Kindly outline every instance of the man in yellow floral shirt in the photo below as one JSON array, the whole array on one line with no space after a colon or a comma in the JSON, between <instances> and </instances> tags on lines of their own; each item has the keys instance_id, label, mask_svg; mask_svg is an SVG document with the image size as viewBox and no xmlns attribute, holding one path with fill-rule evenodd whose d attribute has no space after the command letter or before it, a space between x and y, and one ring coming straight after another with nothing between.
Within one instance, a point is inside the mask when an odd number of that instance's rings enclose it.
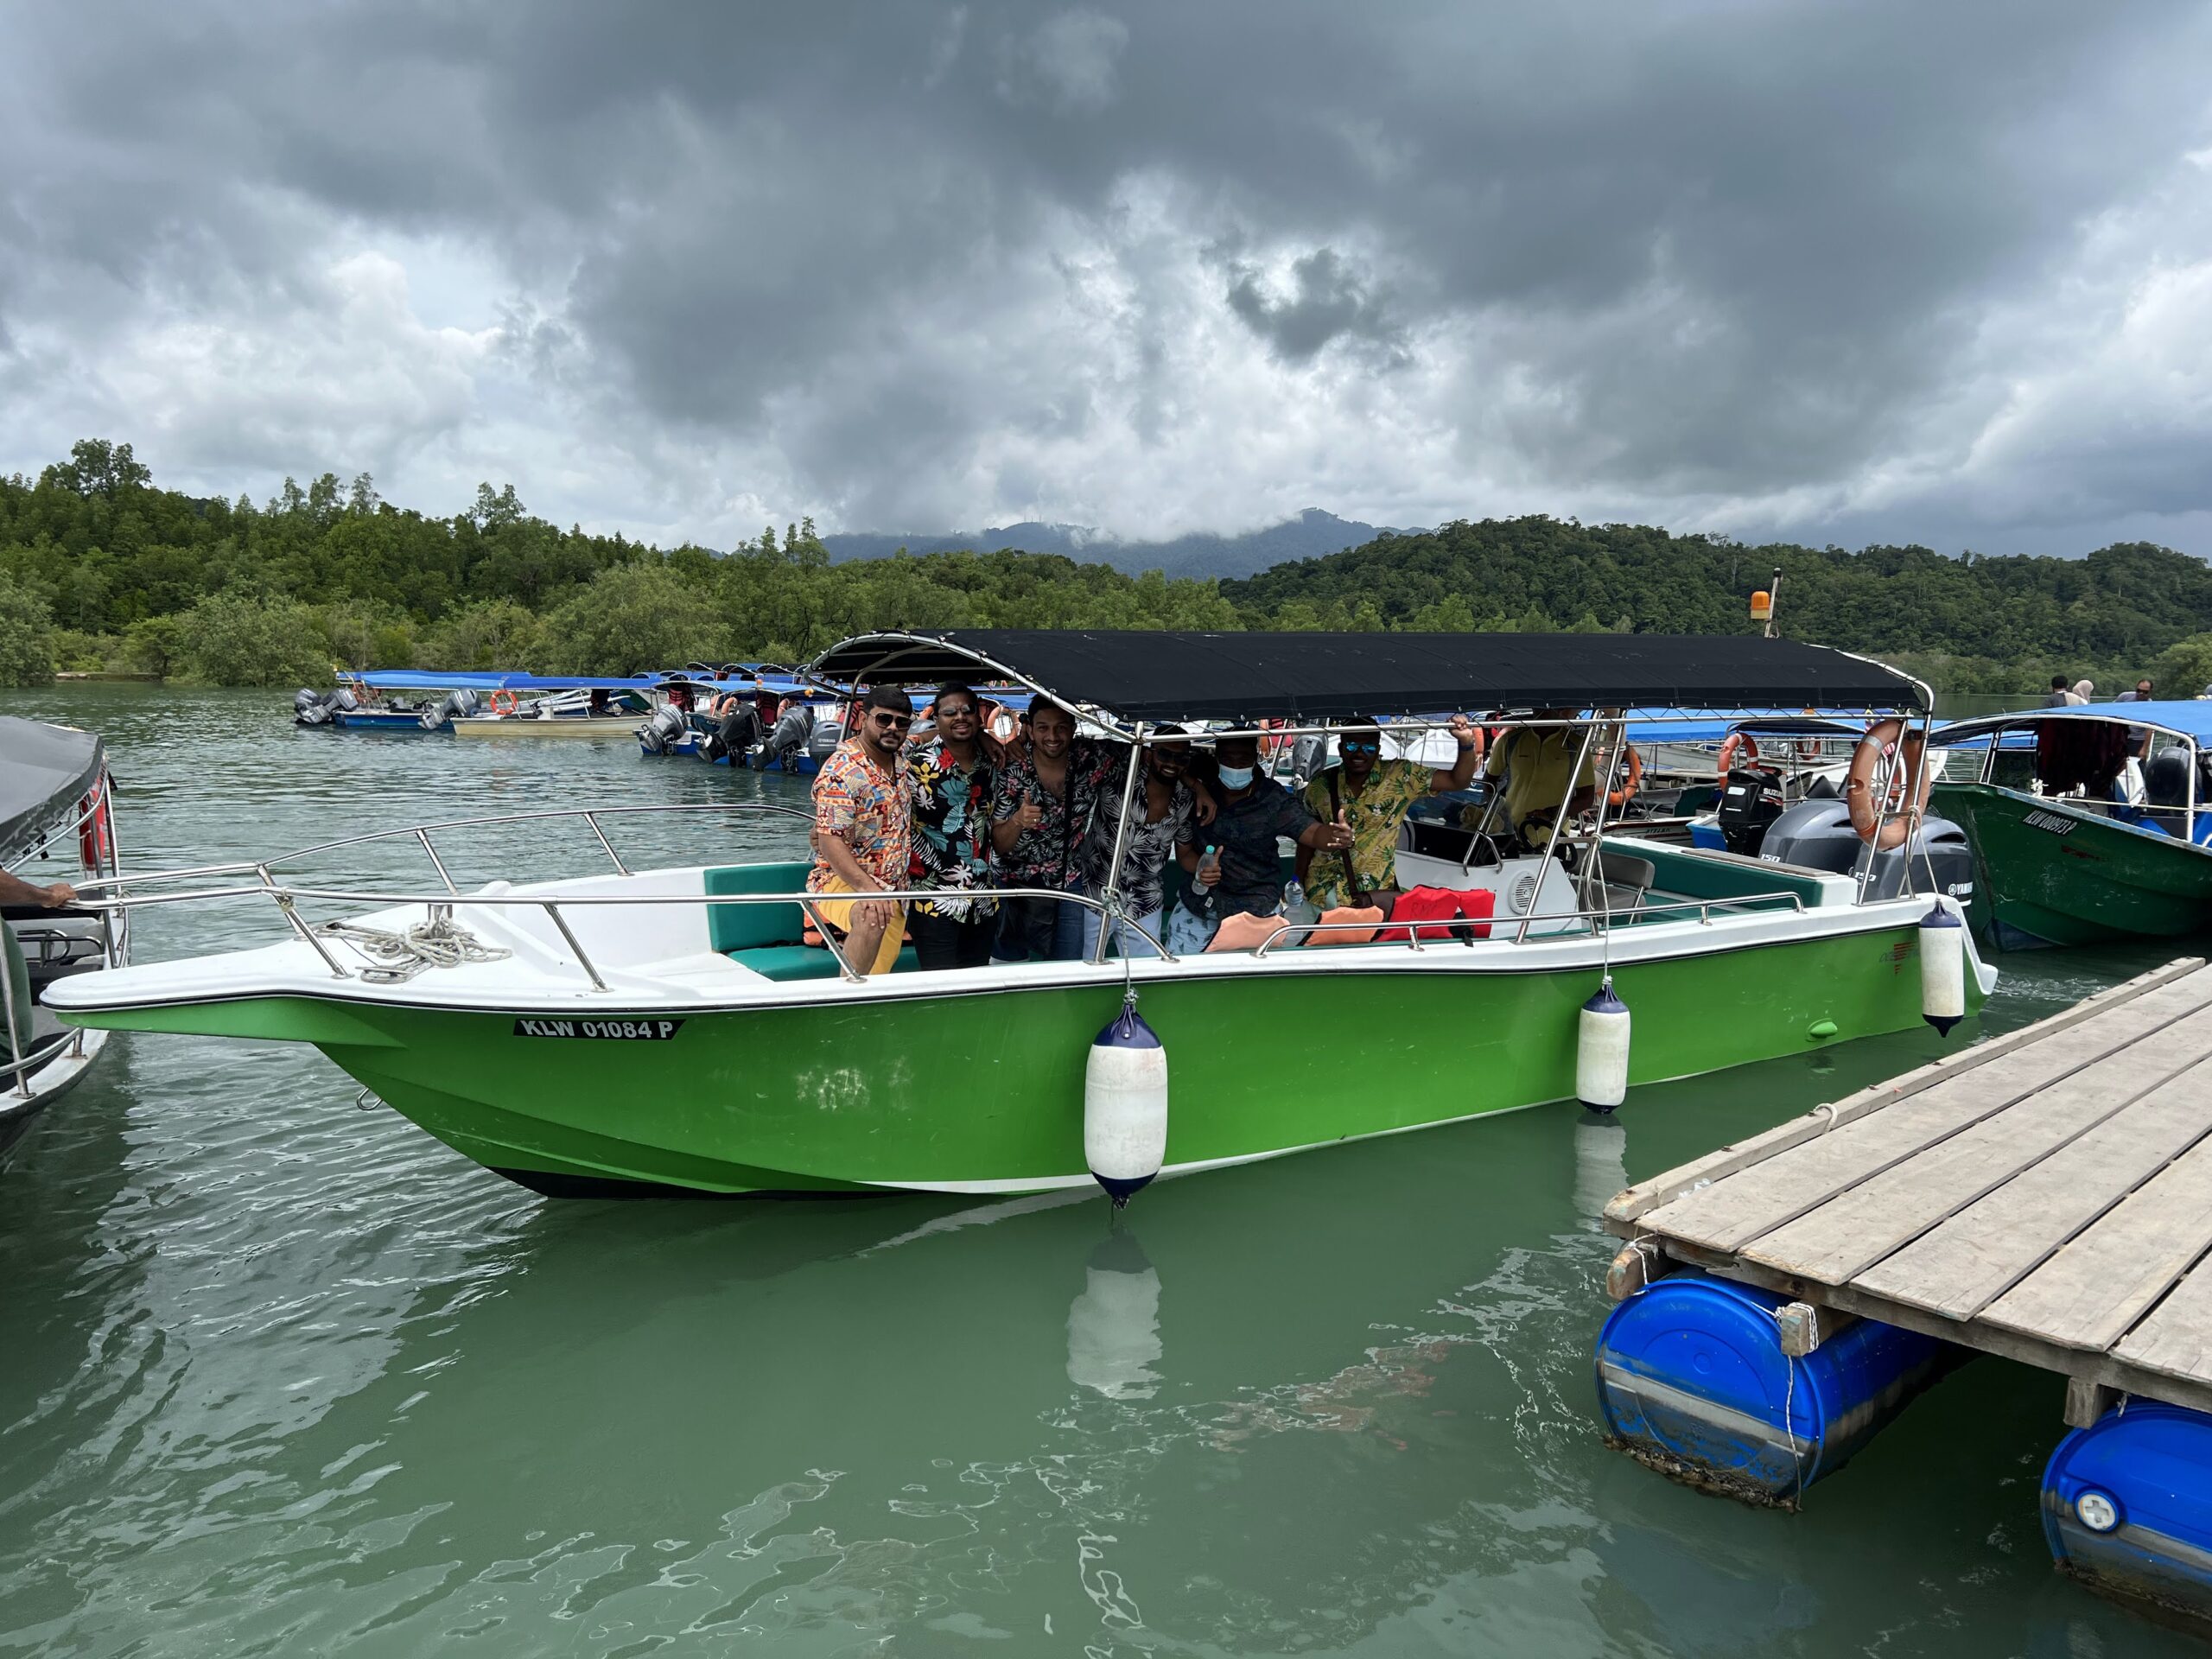
<instances>
[{"instance_id":1,"label":"man in yellow floral shirt","mask_svg":"<svg viewBox=\"0 0 2212 1659\"><path fill-rule=\"evenodd\" d=\"M1480 735L1463 715L1453 715L1448 725L1459 747L1457 763L1448 772L1403 760L1382 760L1380 725L1345 728L1339 738L1340 766L1323 772L1307 785L1300 798L1303 806L1324 823L1340 819L1353 830L1352 860L1363 893L1395 893L1395 853L1399 830L1414 804L1426 795L1467 789L1481 753ZM1297 850L1297 873L1317 908L1331 910L1355 901L1346 882L1344 855L1300 847Z\"/></svg>"}]
</instances>

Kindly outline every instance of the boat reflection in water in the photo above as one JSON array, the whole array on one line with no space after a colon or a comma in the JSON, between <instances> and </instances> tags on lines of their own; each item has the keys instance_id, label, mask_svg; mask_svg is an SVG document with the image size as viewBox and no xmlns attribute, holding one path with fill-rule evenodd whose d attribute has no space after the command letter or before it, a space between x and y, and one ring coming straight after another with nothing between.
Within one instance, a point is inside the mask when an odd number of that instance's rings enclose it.
<instances>
[{"instance_id":1,"label":"boat reflection in water","mask_svg":"<svg viewBox=\"0 0 2212 1659\"><path fill-rule=\"evenodd\" d=\"M1091 1253L1085 1268L1085 1287L1069 1308L1067 1372L1070 1381L1110 1400L1151 1399L1161 1378L1153 1367L1163 1356L1160 1322L1161 1287L1159 1274L1130 1228L1117 1224Z\"/></svg>"}]
</instances>

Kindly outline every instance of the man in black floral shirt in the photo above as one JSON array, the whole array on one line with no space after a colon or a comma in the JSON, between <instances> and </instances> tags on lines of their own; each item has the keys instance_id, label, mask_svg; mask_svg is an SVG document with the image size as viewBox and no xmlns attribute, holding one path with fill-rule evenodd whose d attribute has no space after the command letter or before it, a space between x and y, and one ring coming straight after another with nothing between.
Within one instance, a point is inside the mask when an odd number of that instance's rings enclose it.
<instances>
[{"instance_id":1,"label":"man in black floral shirt","mask_svg":"<svg viewBox=\"0 0 2212 1659\"><path fill-rule=\"evenodd\" d=\"M945 897L914 901L906 924L920 969L978 967L988 961L998 924L998 903L992 898L988 838L997 769L982 745L977 698L965 684L945 684L934 694L934 733L909 749L906 758L912 791L912 830L908 884L912 889L941 891Z\"/></svg>"},{"instance_id":2,"label":"man in black floral shirt","mask_svg":"<svg viewBox=\"0 0 2212 1659\"><path fill-rule=\"evenodd\" d=\"M1077 854L1093 817L1097 791L1109 767L1105 746L1090 739L1077 740L1072 712L1039 698L1025 720L1030 740L1026 752L1008 754L999 768L991 814L1001 887L1074 891L1082 885ZM1082 954L1082 906L1046 899L1004 899L996 954L1004 960L1074 960Z\"/></svg>"}]
</instances>

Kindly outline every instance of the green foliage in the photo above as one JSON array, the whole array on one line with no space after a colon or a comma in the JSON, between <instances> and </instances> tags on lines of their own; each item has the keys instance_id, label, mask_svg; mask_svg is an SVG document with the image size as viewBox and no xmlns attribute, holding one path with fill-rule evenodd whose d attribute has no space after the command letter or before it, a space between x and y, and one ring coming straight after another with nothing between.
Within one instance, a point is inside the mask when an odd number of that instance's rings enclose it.
<instances>
[{"instance_id":1,"label":"green foliage","mask_svg":"<svg viewBox=\"0 0 2212 1659\"><path fill-rule=\"evenodd\" d=\"M2212 572L2202 560L2143 543L2106 547L2082 558L1942 556L1925 548L1758 546L1633 525L1585 526L1541 517L1451 524L1224 582L1177 579L1005 549L832 563L810 520L764 531L723 557L688 544L664 550L533 518L512 486L480 486L467 510L439 518L384 502L367 474L289 479L267 503L203 499L158 489L127 445L86 439L36 478L0 477L0 583L45 621L0 620L31 665L125 665L244 683L324 679L332 664L614 671L732 655L801 661L845 634L872 628L949 626L1337 630L1749 632L1748 594L1782 569L1779 618L1785 635L1863 652L1908 668L1947 692L2038 690L2054 671L2111 686L2154 666L2164 687L2191 691L2212 680Z\"/></svg>"},{"instance_id":2,"label":"green foliage","mask_svg":"<svg viewBox=\"0 0 2212 1659\"><path fill-rule=\"evenodd\" d=\"M2175 643L2159 655L2152 671L2157 695L2162 698L2191 698L2212 686L2212 632L2196 633Z\"/></svg>"},{"instance_id":3,"label":"green foliage","mask_svg":"<svg viewBox=\"0 0 2212 1659\"><path fill-rule=\"evenodd\" d=\"M721 629L706 600L670 572L641 565L603 571L588 587L546 617L536 652L538 672L631 675L696 658L721 656Z\"/></svg>"},{"instance_id":4,"label":"green foliage","mask_svg":"<svg viewBox=\"0 0 2212 1659\"><path fill-rule=\"evenodd\" d=\"M448 614L429 630L417 651L424 666L451 670L486 670L511 667L539 659L540 620L513 600L485 601Z\"/></svg>"},{"instance_id":5,"label":"green foliage","mask_svg":"<svg viewBox=\"0 0 2212 1659\"><path fill-rule=\"evenodd\" d=\"M54 671L53 619L48 606L36 594L3 577L0 577L0 686L33 686L50 683Z\"/></svg>"},{"instance_id":6,"label":"green foliage","mask_svg":"<svg viewBox=\"0 0 2212 1659\"><path fill-rule=\"evenodd\" d=\"M225 686L315 685L327 681L333 670L312 611L296 600L225 593L202 600L182 619L178 635L179 659L184 676L198 683Z\"/></svg>"}]
</instances>

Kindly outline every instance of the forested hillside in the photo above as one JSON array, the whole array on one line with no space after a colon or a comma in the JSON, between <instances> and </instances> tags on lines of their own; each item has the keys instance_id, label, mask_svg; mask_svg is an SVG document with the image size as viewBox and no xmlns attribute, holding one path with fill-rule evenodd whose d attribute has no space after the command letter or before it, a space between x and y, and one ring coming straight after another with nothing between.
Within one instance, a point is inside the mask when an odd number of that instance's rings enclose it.
<instances>
[{"instance_id":1,"label":"forested hillside","mask_svg":"<svg viewBox=\"0 0 2212 1659\"><path fill-rule=\"evenodd\" d=\"M1541 517L1446 524L1431 532L1384 537L1337 555L1278 566L1249 579L1221 583L1223 595L1246 614L1266 614L1276 626L1432 628L1552 627L1699 632L1745 629L1748 594L1781 569L1780 625L1788 636L1916 664L1951 690L2023 690L2056 671L2110 681L2164 665L2200 690L2212 667L2212 652L2168 656L2180 642L2212 629L2212 569L2202 559L2149 543L2113 544L2075 560L2045 556L1947 557L1921 547L1872 546L1859 552L1783 544L1754 546L1642 526L1586 527Z\"/></svg>"},{"instance_id":2,"label":"forested hillside","mask_svg":"<svg viewBox=\"0 0 2212 1659\"><path fill-rule=\"evenodd\" d=\"M2054 671L2111 682L2156 668L2173 690L2194 691L2212 677L2212 569L2197 558L2145 543L2108 547L2082 558L1947 558L1923 549L1758 547L1635 526L1586 527L1543 518L1456 524L1282 565L1242 582L1176 579L1018 550L938 552L834 563L808 520L721 554L688 544L666 550L531 517L513 488L480 487L470 509L441 518L380 500L369 478L292 482L264 504L196 498L159 488L127 446L88 440L36 478L0 478L0 683L37 683L58 669L130 671L238 684L326 683L334 666L530 667L546 671L631 672L696 658L802 658L853 631L897 626L1608 629L1728 632L1745 631L1747 595L1781 565L1783 632L1906 663L1950 690L2031 690Z\"/></svg>"}]
</instances>

